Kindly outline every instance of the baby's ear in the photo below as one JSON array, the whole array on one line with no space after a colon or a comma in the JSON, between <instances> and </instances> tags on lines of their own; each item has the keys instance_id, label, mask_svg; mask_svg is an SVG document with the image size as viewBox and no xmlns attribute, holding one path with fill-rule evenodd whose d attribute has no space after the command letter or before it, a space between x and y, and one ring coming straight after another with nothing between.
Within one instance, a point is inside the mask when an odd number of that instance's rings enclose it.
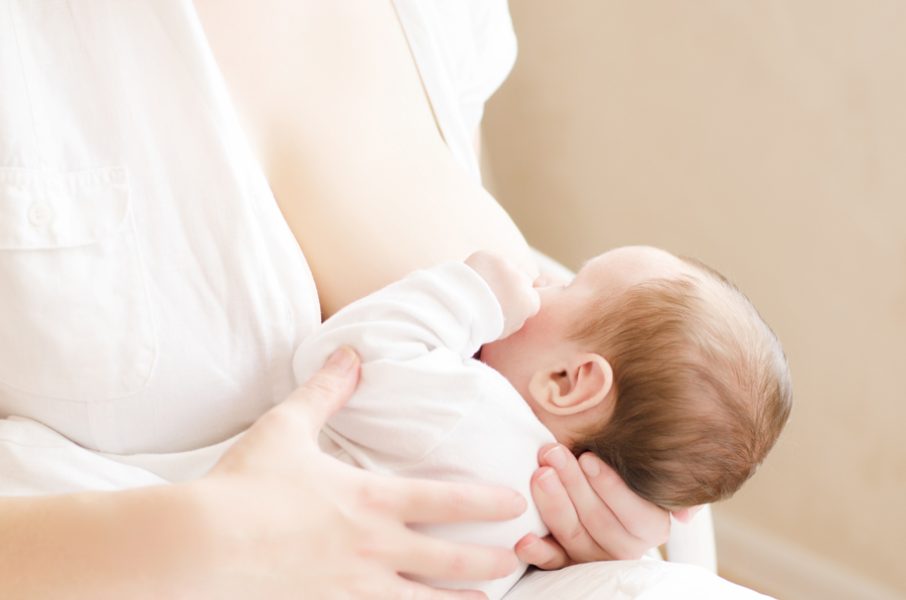
<instances>
[{"instance_id":1,"label":"baby's ear","mask_svg":"<svg viewBox=\"0 0 906 600\"><path fill-rule=\"evenodd\" d=\"M606 401L612 403L613 398L612 394L614 378L612 368L608 360L596 353L587 352L574 354L570 359L552 369L537 371L529 382L529 391L536 403L550 414L562 416L575 415L599 406Z\"/></svg>"}]
</instances>

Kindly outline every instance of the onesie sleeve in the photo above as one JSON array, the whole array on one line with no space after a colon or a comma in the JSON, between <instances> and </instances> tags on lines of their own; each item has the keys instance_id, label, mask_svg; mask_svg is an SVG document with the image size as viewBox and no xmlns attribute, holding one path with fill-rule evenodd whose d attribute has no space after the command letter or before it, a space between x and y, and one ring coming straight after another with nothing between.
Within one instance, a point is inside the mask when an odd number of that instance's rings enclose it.
<instances>
[{"instance_id":1,"label":"onesie sleeve","mask_svg":"<svg viewBox=\"0 0 906 600\"><path fill-rule=\"evenodd\" d=\"M472 357L484 343L497 339L503 330L503 314L498 301L484 279L464 263L450 262L429 269L417 271L398 281L345 307L323 323L321 328L301 344L295 352L293 367L297 382L304 382L322 365L331 352L343 345L349 345L357 351L364 363L380 360L403 361L414 359L440 349L454 353L464 360Z\"/></svg>"},{"instance_id":2,"label":"onesie sleeve","mask_svg":"<svg viewBox=\"0 0 906 600\"><path fill-rule=\"evenodd\" d=\"M319 331L298 347L294 359L294 373L299 384L307 380L336 348L346 344L355 349L362 359L361 378L356 392L343 408L328 421L322 432L361 466L375 471L392 472L421 459L443 441L472 410L480 391L474 379L462 375L483 343L496 339L503 331L503 315L498 301L482 277L464 263L449 263L415 273L349 305L327 320Z\"/></svg>"},{"instance_id":3,"label":"onesie sleeve","mask_svg":"<svg viewBox=\"0 0 906 600\"><path fill-rule=\"evenodd\" d=\"M450 4L461 6L460 10L468 12L467 27L458 33L471 41L468 52L460 45L459 60L455 62L454 76L459 97L459 106L465 123L472 133L478 128L482 120L485 104L512 71L517 55L517 41L506 0L472 0L468 2L446 4L439 10L450 10Z\"/></svg>"}]
</instances>

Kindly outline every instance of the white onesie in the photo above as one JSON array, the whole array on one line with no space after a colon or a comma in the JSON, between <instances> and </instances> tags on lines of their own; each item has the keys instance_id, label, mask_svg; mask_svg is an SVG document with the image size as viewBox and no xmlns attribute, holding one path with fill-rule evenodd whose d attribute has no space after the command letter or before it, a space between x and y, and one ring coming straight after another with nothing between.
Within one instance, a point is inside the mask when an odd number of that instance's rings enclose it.
<instances>
[{"instance_id":1,"label":"white onesie","mask_svg":"<svg viewBox=\"0 0 906 600\"><path fill-rule=\"evenodd\" d=\"M294 372L299 383L308 379L336 348L346 344L356 349L363 360L360 385L350 402L328 422L321 436L321 447L335 456L372 471L413 477L502 484L531 498L530 479L537 466L536 457L539 447L555 440L513 386L500 374L473 357L483 344L499 338L504 319L498 301L481 276L463 263L449 263L417 272L343 308L300 346L295 355ZM533 504L520 518L502 523L433 526L426 529L439 536L460 541L510 547L529 531L544 536L547 532ZM509 577L491 582L455 583L455 587L483 590L490 598L499 598L520 578L525 566Z\"/></svg>"}]
</instances>

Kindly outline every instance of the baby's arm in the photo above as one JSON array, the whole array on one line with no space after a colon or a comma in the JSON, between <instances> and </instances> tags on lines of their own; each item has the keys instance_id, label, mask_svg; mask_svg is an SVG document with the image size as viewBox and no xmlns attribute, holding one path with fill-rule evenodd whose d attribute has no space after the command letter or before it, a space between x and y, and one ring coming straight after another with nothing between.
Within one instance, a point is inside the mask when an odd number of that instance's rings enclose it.
<instances>
[{"instance_id":1,"label":"baby's arm","mask_svg":"<svg viewBox=\"0 0 906 600\"><path fill-rule=\"evenodd\" d=\"M458 261L413 273L401 280L349 305L327 320L318 331L303 342L296 351L293 364L296 380L303 381L339 346L346 345L355 349L362 358L361 381L357 392L344 408L329 421L325 434L339 444L361 465L378 469L377 462L399 466L417 460L432 449L469 411L480 391L459 376L458 368L472 359L482 344L499 338L504 331L504 316L494 291L476 269ZM502 295L506 297L507 268L489 259L480 266ZM523 316L509 322L525 320ZM527 283L523 286L533 294Z\"/></svg>"},{"instance_id":2,"label":"baby's arm","mask_svg":"<svg viewBox=\"0 0 906 600\"><path fill-rule=\"evenodd\" d=\"M529 278L506 260L486 252L478 252L469 257L465 264L452 262L412 273L403 279L349 305L323 323L320 329L301 344L295 353L294 368L296 379L304 382L338 346L348 345L356 349L365 364L377 360L411 360L438 350L450 351L465 359L472 357L483 344L513 333L538 309L538 298Z\"/></svg>"}]
</instances>

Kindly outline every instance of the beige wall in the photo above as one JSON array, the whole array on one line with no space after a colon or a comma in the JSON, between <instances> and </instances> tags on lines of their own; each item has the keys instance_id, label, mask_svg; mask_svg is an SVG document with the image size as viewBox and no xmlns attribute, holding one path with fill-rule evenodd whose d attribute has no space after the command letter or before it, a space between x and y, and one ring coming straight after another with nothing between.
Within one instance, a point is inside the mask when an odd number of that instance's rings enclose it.
<instances>
[{"instance_id":1,"label":"beige wall","mask_svg":"<svg viewBox=\"0 0 906 600\"><path fill-rule=\"evenodd\" d=\"M751 483L718 510L718 518L733 518L906 593L903 544L906 540L906 145L906 3L902 0L703 0L683 2L628 0L511 0L511 9L520 42L520 58L514 73L488 107L485 125L485 159L492 172L494 191L534 244L574 268L584 258L612 246L644 242L701 258L730 276L746 291L784 342L793 370L796 397L792 421L777 448Z\"/></svg>"}]
</instances>

